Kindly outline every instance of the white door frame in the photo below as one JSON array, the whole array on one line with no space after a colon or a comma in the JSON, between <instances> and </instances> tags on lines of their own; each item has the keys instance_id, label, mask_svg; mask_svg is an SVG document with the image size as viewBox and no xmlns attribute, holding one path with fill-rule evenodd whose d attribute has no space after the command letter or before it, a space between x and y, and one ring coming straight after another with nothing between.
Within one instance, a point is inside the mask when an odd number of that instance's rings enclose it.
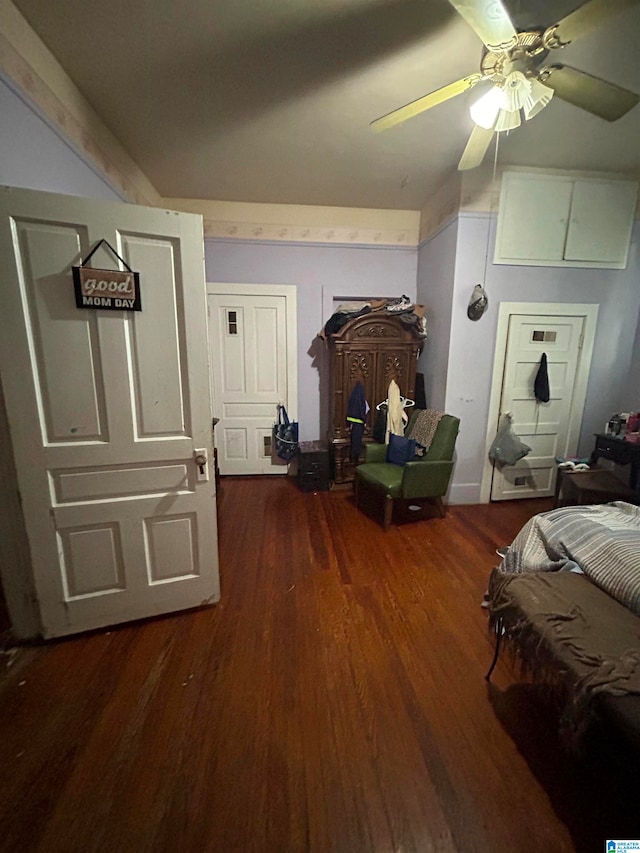
<instances>
[{"instance_id":1,"label":"white door frame","mask_svg":"<svg viewBox=\"0 0 640 853\"><path fill-rule=\"evenodd\" d=\"M559 316L581 316L585 318L583 343L580 353L572 402L567 442L570 447L576 447L578 442L583 413L595 337L599 305L593 304L502 302L499 307L499 311L494 360L489 406L489 413L485 444L483 470L480 495L480 503L490 503L493 464L487 455L498 428L509 324L511 315Z\"/></svg>"},{"instance_id":2,"label":"white door frame","mask_svg":"<svg viewBox=\"0 0 640 853\"><path fill-rule=\"evenodd\" d=\"M254 284L206 282L207 295L264 296L280 296L285 298L287 338L288 343L286 357L287 381L287 392L288 398L285 402L290 420L298 420L298 363L297 340L297 286L281 284ZM214 394L214 373L220 366L212 362L210 376L211 392L214 408L217 404Z\"/></svg>"}]
</instances>

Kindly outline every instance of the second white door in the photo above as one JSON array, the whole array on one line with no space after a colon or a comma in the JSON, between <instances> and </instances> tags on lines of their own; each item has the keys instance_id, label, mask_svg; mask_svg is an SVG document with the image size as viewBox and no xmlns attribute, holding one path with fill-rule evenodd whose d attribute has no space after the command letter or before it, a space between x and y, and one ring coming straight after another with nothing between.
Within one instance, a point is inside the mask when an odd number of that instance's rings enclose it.
<instances>
[{"instance_id":1,"label":"second white door","mask_svg":"<svg viewBox=\"0 0 640 853\"><path fill-rule=\"evenodd\" d=\"M292 420L297 413L295 396L296 384L295 286L262 287L260 291L248 285L216 285L208 284L208 295L214 412L219 421L215 428L215 436L220 474L225 475L286 473L288 467L272 462L271 434L278 403L284 403Z\"/></svg>"},{"instance_id":2,"label":"second white door","mask_svg":"<svg viewBox=\"0 0 640 853\"><path fill-rule=\"evenodd\" d=\"M509 319L508 339L503 378L500 412L512 412L514 430L523 442L531 447L531 452L515 465L494 468L490 499L498 500L550 496L555 489L556 456L565 456L568 452L568 442L572 417L581 420L582 412L577 412L573 406L576 377L581 351L585 318L581 316L513 315ZM534 381L544 352L547 356L550 399L548 403L537 403L534 394Z\"/></svg>"}]
</instances>

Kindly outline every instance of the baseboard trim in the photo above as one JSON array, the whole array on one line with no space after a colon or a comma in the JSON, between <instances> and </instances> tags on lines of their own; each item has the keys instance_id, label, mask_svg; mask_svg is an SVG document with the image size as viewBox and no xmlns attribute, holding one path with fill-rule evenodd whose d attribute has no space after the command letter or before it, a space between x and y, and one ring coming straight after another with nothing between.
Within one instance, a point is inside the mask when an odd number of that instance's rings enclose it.
<instances>
[{"instance_id":1,"label":"baseboard trim","mask_svg":"<svg viewBox=\"0 0 640 853\"><path fill-rule=\"evenodd\" d=\"M480 496L480 483L469 483L465 484L452 484L448 493L448 503L453 505L460 504L476 504L481 503Z\"/></svg>"}]
</instances>

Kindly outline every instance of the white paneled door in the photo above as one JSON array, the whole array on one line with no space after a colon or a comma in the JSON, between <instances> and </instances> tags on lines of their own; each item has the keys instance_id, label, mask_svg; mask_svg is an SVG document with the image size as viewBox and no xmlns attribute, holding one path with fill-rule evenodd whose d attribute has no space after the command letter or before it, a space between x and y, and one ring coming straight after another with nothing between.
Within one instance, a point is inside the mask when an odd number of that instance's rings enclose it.
<instances>
[{"instance_id":1,"label":"white paneled door","mask_svg":"<svg viewBox=\"0 0 640 853\"><path fill-rule=\"evenodd\" d=\"M557 456L566 456L572 417L580 422L583 413L573 407L575 383L582 345L585 318L581 316L520 316L515 314L510 316L500 412L512 412L514 430L521 440L531 448L531 452L513 466L494 467L490 499L499 500L549 496L554 492ZM543 352L547 356L550 399L547 403L537 403L534 394L534 381L540 365Z\"/></svg>"},{"instance_id":2,"label":"white paneled door","mask_svg":"<svg viewBox=\"0 0 640 853\"><path fill-rule=\"evenodd\" d=\"M253 288L249 285L210 285L208 298L214 405L215 414L220 420L215 429L219 468L222 475L287 473L287 466L272 462L271 442L272 428L279 401L287 406L289 415L293 420L295 413L295 286L281 286Z\"/></svg>"},{"instance_id":3,"label":"white paneled door","mask_svg":"<svg viewBox=\"0 0 640 853\"><path fill-rule=\"evenodd\" d=\"M5 188L1 193L2 310L0 314L0 366L43 634L52 637L214 602L219 599L215 488L208 466L213 452L202 228L199 216ZM71 269L104 237L140 276L142 312L76 308ZM91 266L107 269L121 268L112 253L104 246L91 258Z\"/></svg>"}]
</instances>

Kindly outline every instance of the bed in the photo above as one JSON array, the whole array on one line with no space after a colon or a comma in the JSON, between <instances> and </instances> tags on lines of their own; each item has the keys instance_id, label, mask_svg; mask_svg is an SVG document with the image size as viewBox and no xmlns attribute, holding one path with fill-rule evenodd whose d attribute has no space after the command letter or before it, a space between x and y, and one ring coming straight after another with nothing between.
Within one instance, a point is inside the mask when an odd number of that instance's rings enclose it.
<instances>
[{"instance_id":1,"label":"bed","mask_svg":"<svg viewBox=\"0 0 640 853\"><path fill-rule=\"evenodd\" d=\"M500 566L491 572L488 595L490 626L496 637L496 654L487 678L491 676L503 640L534 679L546 683L560 702L562 734L575 747L595 716L606 716L640 752L640 507L620 501L605 505L558 508L535 516L524 525L507 552Z\"/></svg>"}]
</instances>

